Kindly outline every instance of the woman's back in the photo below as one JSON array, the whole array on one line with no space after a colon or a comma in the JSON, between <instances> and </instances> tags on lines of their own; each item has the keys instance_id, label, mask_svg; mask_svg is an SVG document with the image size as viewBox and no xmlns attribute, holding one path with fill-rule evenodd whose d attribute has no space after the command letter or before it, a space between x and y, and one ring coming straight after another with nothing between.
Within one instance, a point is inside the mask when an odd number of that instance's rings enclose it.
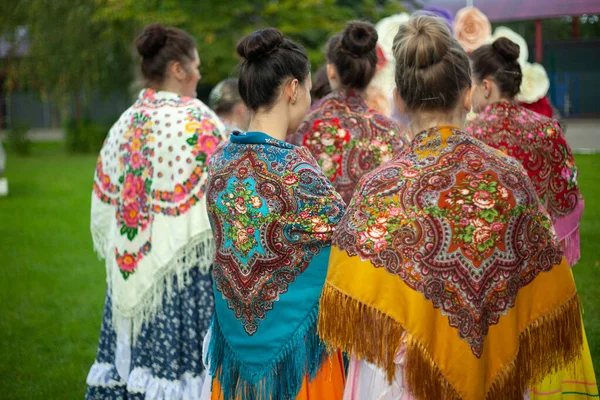
<instances>
[{"instance_id":1,"label":"woman's back","mask_svg":"<svg viewBox=\"0 0 600 400\"><path fill-rule=\"evenodd\" d=\"M287 138L292 143L307 147L314 156L322 170L347 203L350 200L360 178L380 165L393 159L406 144L406 139L400 127L395 122L367 106L363 98L352 90L336 90L323 98L317 107L306 118L296 133Z\"/></svg>"},{"instance_id":2,"label":"woman's back","mask_svg":"<svg viewBox=\"0 0 600 400\"><path fill-rule=\"evenodd\" d=\"M326 175L346 202L350 201L359 180L363 175L395 157L405 145L407 141L401 127L390 119L367 106L364 98L366 89L375 74L377 66L377 33L371 24L362 22L350 22L342 33L330 39L327 46L327 71L334 91L323 98L305 119L297 131L286 139L297 146L306 146L311 152Z\"/></svg>"}]
</instances>

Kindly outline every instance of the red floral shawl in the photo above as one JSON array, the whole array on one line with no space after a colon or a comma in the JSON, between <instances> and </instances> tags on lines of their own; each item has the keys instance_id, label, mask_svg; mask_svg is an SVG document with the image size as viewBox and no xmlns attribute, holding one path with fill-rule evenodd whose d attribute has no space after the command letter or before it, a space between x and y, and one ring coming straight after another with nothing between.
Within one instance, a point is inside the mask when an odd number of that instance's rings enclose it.
<instances>
[{"instance_id":1,"label":"red floral shawl","mask_svg":"<svg viewBox=\"0 0 600 400\"><path fill-rule=\"evenodd\" d=\"M363 98L352 90L337 90L322 99L308 115L297 131L288 137L288 142L299 146L304 145L309 149L323 171L347 204L350 200L360 178L380 165L394 158L404 147L407 141L402 128L395 122L367 106Z\"/></svg>"},{"instance_id":2,"label":"red floral shawl","mask_svg":"<svg viewBox=\"0 0 600 400\"><path fill-rule=\"evenodd\" d=\"M577 184L578 171L570 148L557 121L548 118L517 105L501 102L489 106L470 123L466 131L486 144L502 151L518 160L527 171L539 197L553 220L557 234L563 243L565 253L570 265L574 265L579 257L579 239L578 226L583 210L583 200Z\"/></svg>"}]
</instances>

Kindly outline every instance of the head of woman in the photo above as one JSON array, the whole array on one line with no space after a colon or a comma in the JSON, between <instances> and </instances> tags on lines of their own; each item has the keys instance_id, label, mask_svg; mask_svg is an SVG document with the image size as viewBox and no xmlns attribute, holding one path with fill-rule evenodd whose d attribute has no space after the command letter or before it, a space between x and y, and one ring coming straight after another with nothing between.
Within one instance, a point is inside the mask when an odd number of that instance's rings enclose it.
<instances>
[{"instance_id":1,"label":"head of woman","mask_svg":"<svg viewBox=\"0 0 600 400\"><path fill-rule=\"evenodd\" d=\"M520 65L518 61L520 50L519 45L504 37L500 37L491 44L481 46L470 54L470 58L472 62L473 74L473 108L475 112L479 112L484 109L489 105L502 101L512 101L519 92L523 76Z\"/></svg>"},{"instance_id":2,"label":"head of woman","mask_svg":"<svg viewBox=\"0 0 600 400\"><path fill-rule=\"evenodd\" d=\"M214 87L209 96L209 107L223 120L243 130L247 128L249 120L249 112L242 99L239 93L238 86L238 79L234 78L229 78L220 82Z\"/></svg>"},{"instance_id":3,"label":"head of woman","mask_svg":"<svg viewBox=\"0 0 600 400\"><path fill-rule=\"evenodd\" d=\"M148 86L154 89L173 92L182 96L195 97L197 84L201 77L199 72L200 62L194 39L186 32L174 27L166 27L160 24L149 24L135 41L136 47L141 58L141 70Z\"/></svg>"},{"instance_id":4,"label":"head of woman","mask_svg":"<svg viewBox=\"0 0 600 400\"><path fill-rule=\"evenodd\" d=\"M377 66L378 58L376 49L378 37L377 31L373 25L367 22L354 21L349 23L346 27L343 32L332 37L328 42L326 47L327 69L327 73L331 88L335 90L340 88L353 89L359 91L365 90L373 78L377 70Z\"/></svg>"},{"instance_id":5,"label":"head of woman","mask_svg":"<svg viewBox=\"0 0 600 400\"><path fill-rule=\"evenodd\" d=\"M394 40L393 53L396 61L394 98L400 113L408 115L413 133L435 126L452 124L461 128L464 124L465 118L471 107L471 72L468 56L453 36L445 23L439 18L426 15L412 16L408 23L401 25Z\"/></svg>"},{"instance_id":6,"label":"head of woman","mask_svg":"<svg viewBox=\"0 0 600 400\"><path fill-rule=\"evenodd\" d=\"M280 31L274 28L266 28L257 31L241 39L237 47L238 55L242 58L240 69L238 86L240 95L244 103L252 113L250 125L255 120L267 115L277 115L279 121L284 121L287 133L294 132L301 122L310 106L311 100L310 91L312 86L310 74L310 64L304 49L284 36Z\"/></svg>"}]
</instances>

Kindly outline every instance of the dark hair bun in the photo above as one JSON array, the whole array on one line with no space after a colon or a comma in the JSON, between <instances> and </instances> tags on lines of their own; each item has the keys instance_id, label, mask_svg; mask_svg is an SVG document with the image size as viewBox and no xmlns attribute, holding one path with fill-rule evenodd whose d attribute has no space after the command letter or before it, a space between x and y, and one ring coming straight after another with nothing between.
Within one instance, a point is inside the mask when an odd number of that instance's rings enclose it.
<instances>
[{"instance_id":1,"label":"dark hair bun","mask_svg":"<svg viewBox=\"0 0 600 400\"><path fill-rule=\"evenodd\" d=\"M499 54L502 58L508 62L512 62L517 60L520 53L520 49L519 45L504 37L500 37L492 43L492 47L495 52Z\"/></svg>"},{"instance_id":2,"label":"dark hair bun","mask_svg":"<svg viewBox=\"0 0 600 400\"><path fill-rule=\"evenodd\" d=\"M252 34L245 37L238 43L237 50L238 55L250 62L256 61L267 55L274 53L284 41L284 36L278 29L272 28L267 28L256 31Z\"/></svg>"},{"instance_id":3,"label":"dark hair bun","mask_svg":"<svg viewBox=\"0 0 600 400\"><path fill-rule=\"evenodd\" d=\"M343 32L341 42L342 47L353 55L361 56L370 52L376 48L378 37L377 31L373 25L369 23L356 21L349 23Z\"/></svg>"},{"instance_id":4,"label":"dark hair bun","mask_svg":"<svg viewBox=\"0 0 600 400\"><path fill-rule=\"evenodd\" d=\"M145 58L151 58L157 54L166 43L167 39L167 30L162 24L149 24L144 30L140 36L136 39L136 46L139 54Z\"/></svg>"}]
</instances>

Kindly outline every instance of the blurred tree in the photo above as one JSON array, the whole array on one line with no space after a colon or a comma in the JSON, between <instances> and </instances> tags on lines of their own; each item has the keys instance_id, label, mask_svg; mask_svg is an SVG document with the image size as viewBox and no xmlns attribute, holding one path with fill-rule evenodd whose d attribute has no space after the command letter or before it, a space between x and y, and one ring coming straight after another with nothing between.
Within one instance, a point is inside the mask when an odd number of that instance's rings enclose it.
<instances>
[{"instance_id":1,"label":"blurred tree","mask_svg":"<svg viewBox=\"0 0 600 400\"><path fill-rule=\"evenodd\" d=\"M93 91L98 91L106 94L125 87L131 80L129 43L110 34L112 27L100 20L92 19L99 10L100 3L88 0L21 0L8 6L1 15L13 23L7 26L3 25L3 30L14 30L15 25L24 26L27 30L27 39L29 43L28 55L24 57L11 57L4 66L8 85L15 82L24 87L35 88L44 96L49 96L63 105L73 99L76 117L82 117L82 106L85 102L85 96Z\"/></svg>"},{"instance_id":2,"label":"blurred tree","mask_svg":"<svg viewBox=\"0 0 600 400\"><path fill-rule=\"evenodd\" d=\"M402 2L397 0L194 0L21 0L0 3L0 34L8 38L18 25L26 27L30 45L27 57L14 58L0 67L8 78L7 87L12 82L38 90L44 96L49 96L65 104L74 100L77 118L82 116L81 105L85 103L86 96L97 91L108 94L117 91L126 91L136 74L138 59L132 45L134 39L147 23L157 22L180 27L188 31L196 38L202 63L203 84L214 84L220 80L235 73L237 59L235 45L241 37L259 28L273 26L305 46L315 69L324 61L322 48L328 37L342 29L348 20L365 19L374 22L387 15L403 11Z\"/></svg>"}]
</instances>

